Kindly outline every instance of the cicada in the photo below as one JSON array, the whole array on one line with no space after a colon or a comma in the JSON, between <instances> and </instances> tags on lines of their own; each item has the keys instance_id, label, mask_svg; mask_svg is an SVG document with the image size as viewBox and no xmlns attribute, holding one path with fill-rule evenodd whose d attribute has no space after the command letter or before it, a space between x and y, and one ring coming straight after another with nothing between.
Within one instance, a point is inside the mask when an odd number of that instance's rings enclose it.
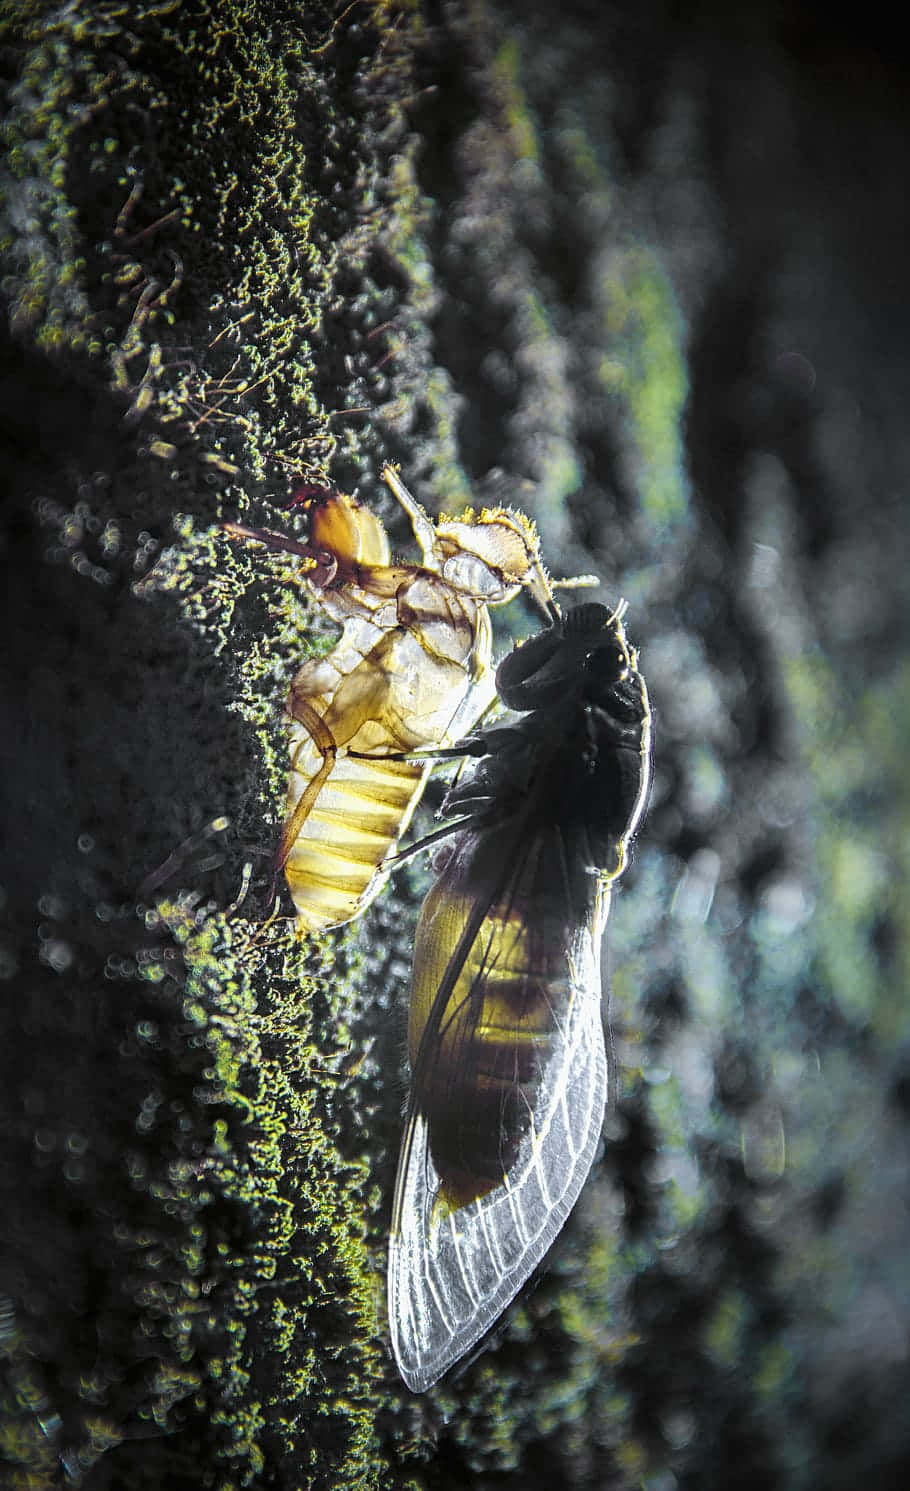
<instances>
[{"instance_id":1,"label":"cicada","mask_svg":"<svg viewBox=\"0 0 910 1491\"><path fill-rule=\"evenodd\" d=\"M623 604L614 611L590 602L562 614L551 605L552 624L508 655L495 674L499 699L516 715L463 741L460 751L480 759L448 792L442 811L458 821L420 915L416 936L408 1039L412 1086L394 1199L388 1280L388 1309L394 1354L402 1376L415 1393L431 1385L487 1332L542 1258L562 1227L582 1188L598 1145L606 1103L607 1069L601 1009L601 944L614 883L622 873L647 802L650 780L650 716L647 690L623 627Z\"/></svg>"},{"instance_id":2,"label":"cicada","mask_svg":"<svg viewBox=\"0 0 910 1491\"><path fill-rule=\"evenodd\" d=\"M226 523L228 533L298 554L306 563L304 577L343 632L331 653L305 662L293 679L288 700L290 767L286 817L278 856L296 908L298 932L303 936L351 921L371 903L387 879L389 861L416 808L432 763L414 753L447 746L473 729L495 696L488 606L505 604L523 588L543 610L550 604L550 585L541 563L536 529L522 513L500 508L433 523L389 465L382 475L409 516L422 562L394 563L384 525L370 510L339 491L309 499L310 537L305 544L277 533Z\"/></svg>"}]
</instances>

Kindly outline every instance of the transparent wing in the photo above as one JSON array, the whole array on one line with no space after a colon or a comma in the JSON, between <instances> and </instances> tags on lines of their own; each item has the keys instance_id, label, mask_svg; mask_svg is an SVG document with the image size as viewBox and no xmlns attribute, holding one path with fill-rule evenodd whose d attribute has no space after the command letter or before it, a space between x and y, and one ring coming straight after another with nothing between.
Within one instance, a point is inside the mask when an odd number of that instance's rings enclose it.
<instances>
[{"instance_id":1,"label":"transparent wing","mask_svg":"<svg viewBox=\"0 0 910 1491\"><path fill-rule=\"evenodd\" d=\"M545 1002L549 1012L546 1036L535 1030L535 1076L532 1086L517 1085L518 1100L529 1107L497 1182L465 1204L451 1203L433 1157L433 1120L421 1099L421 1071L453 1018L450 995L474 949L484 948L469 980L471 1000L482 1003L485 985L514 983L515 966L492 908L475 910L461 934L453 956L462 966L445 970L443 997L437 999L422 1039L397 1181L389 1260L388 1307L394 1353L404 1380L415 1393L431 1385L487 1332L533 1271L563 1226L587 1177L600 1135L607 1093L607 1070L601 1013L600 943L609 905L609 889L601 884L584 924L573 926L549 961ZM519 907L518 870L504 899ZM523 920L529 923L536 909L525 902Z\"/></svg>"}]
</instances>

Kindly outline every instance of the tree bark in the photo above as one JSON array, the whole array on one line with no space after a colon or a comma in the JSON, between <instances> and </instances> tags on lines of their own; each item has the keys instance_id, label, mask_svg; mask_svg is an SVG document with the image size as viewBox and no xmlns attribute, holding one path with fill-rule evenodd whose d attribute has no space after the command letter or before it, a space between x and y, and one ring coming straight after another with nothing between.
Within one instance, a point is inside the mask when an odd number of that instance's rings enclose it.
<instances>
[{"instance_id":1,"label":"tree bark","mask_svg":"<svg viewBox=\"0 0 910 1491\"><path fill-rule=\"evenodd\" d=\"M509 4L85 3L61 9L21 2L5 19L3 434L8 621L5 653L2 1116L2 1454L10 1486L332 1486L851 1487L868 1471L897 1488L907 1459L907 973L906 392L906 106L886 38L797 10ZM408 542L378 477L388 459L431 511L506 500L534 517L552 573L599 572L605 601L623 597L657 720L654 800L608 926L615 1078L602 1157L540 1280L462 1375L415 1400L387 1360L382 1274L403 1099L408 949L428 870L409 865L358 926L306 943L295 938L286 900L269 922L271 865L285 803L285 696L303 655L331 642L289 559L232 544L221 521L301 530L288 498L296 479L355 492ZM510 636L534 626L514 605Z\"/></svg>"}]
</instances>

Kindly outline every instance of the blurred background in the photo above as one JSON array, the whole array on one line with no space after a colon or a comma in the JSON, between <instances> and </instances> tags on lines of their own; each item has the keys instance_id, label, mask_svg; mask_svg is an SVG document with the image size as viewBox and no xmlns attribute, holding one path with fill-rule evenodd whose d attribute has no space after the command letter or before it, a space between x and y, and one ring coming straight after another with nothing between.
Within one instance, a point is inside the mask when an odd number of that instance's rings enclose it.
<instances>
[{"instance_id":1,"label":"blurred background","mask_svg":"<svg viewBox=\"0 0 910 1491\"><path fill-rule=\"evenodd\" d=\"M0 1472L11 1486L341 1486L679 1488L903 1488L910 1458L908 855L907 476L907 95L899 41L883 11L843 14L804 5L530 4L199 4L9 6L4 35L3 530L7 615L4 655L0 1339L4 1378ZM301 531L287 498L297 478L357 492L409 543L378 478L388 459L430 511L505 500L534 516L552 573L598 572L604 601L623 597L656 714L653 802L607 929L615 1087L591 1180L540 1278L463 1373L416 1400L398 1382L386 1349L382 1274L402 1107L409 948L428 869L412 864L358 926L307 944L295 941L288 909L263 929L287 764L281 711L296 666L332 636L287 559L230 545L216 526L227 518ZM496 623L499 652L534 625L518 605Z\"/></svg>"}]
</instances>

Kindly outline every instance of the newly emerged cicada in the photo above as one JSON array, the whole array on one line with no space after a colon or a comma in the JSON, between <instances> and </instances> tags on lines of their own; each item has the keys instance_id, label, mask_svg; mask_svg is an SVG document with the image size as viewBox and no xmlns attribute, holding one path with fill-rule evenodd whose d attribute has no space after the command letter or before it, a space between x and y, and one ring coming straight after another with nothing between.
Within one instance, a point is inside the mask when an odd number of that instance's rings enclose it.
<instances>
[{"instance_id":1,"label":"newly emerged cicada","mask_svg":"<svg viewBox=\"0 0 910 1491\"><path fill-rule=\"evenodd\" d=\"M304 574L329 616L343 627L341 636L331 653L305 662L292 681L288 703L290 759L287 811L278 858L296 907L298 932L305 935L349 922L367 908L388 878L388 862L420 799L432 763L412 753L447 746L473 729L495 696L488 606L505 604L523 588L544 611L551 597L534 527L522 513L500 508L434 523L406 489L394 469L386 465L383 476L410 519L422 562L393 563L387 533L373 512L338 491L310 500L310 536L306 544L272 532L225 523L228 533L297 554L308 563Z\"/></svg>"},{"instance_id":2,"label":"newly emerged cicada","mask_svg":"<svg viewBox=\"0 0 910 1491\"><path fill-rule=\"evenodd\" d=\"M517 716L462 742L461 752L482 759L449 790L442 810L456 818L444 865L422 908L416 935L409 1034L412 1087L395 1192L388 1279L389 1320L395 1358L405 1382L416 1393L431 1385L487 1332L548 1250L577 1199L594 1157L605 1111L607 1071L601 1011L601 945L613 884L627 864L630 842L644 814L650 782L650 716L646 687L623 627L623 605L613 612L590 602L561 615L551 603L552 625L508 654L495 675L499 698Z\"/></svg>"}]
</instances>

